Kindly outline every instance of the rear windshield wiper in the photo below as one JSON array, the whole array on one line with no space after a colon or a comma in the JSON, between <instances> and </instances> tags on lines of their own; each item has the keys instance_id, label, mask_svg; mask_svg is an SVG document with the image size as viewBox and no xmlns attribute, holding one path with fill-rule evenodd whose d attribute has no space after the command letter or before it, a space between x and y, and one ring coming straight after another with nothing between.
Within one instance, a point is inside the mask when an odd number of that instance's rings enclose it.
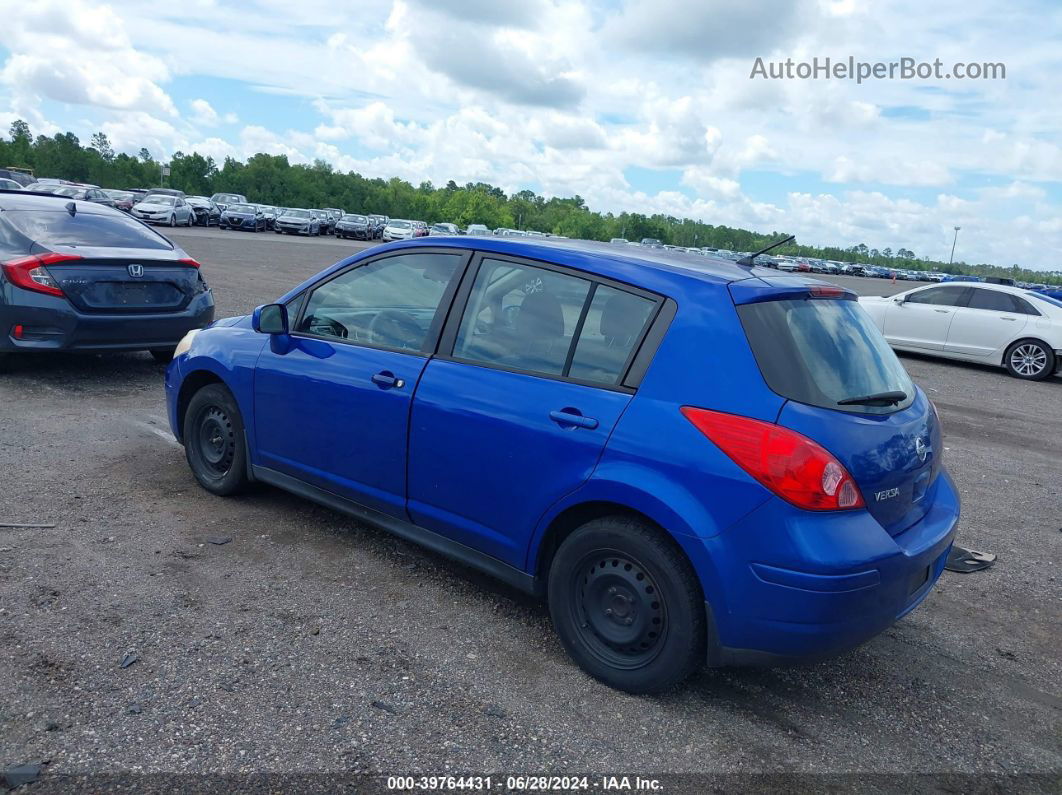
<instances>
[{"instance_id":1,"label":"rear windshield wiper","mask_svg":"<svg viewBox=\"0 0 1062 795\"><path fill-rule=\"evenodd\" d=\"M865 396L853 397L838 401L837 405L861 405L882 406L895 405L907 399L907 394L901 390L883 392Z\"/></svg>"}]
</instances>

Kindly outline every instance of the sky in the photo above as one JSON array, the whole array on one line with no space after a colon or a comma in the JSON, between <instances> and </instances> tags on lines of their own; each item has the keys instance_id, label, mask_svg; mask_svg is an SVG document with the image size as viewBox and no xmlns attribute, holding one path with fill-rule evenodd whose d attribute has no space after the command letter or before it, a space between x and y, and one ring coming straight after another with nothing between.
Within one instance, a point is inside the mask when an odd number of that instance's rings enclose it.
<instances>
[{"instance_id":1,"label":"sky","mask_svg":"<svg viewBox=\"0 0 1062 795\"><path fill-rule=\"evenodd\" d=\"M105 131L116 150L136 153L144 146L160 161L178 151L244 159L258 152L286 154L292 163L324 159L340 170L437 184L486 181L511 192L527 188L546 195L580 196L596 211L662 213L756 230L793 232L801 243L913 250L919 256L947 260L957 225L956 259L1050 270L1062 268L1062 46L1062 2L1047 0L617 0L187 0L163 3L83 0L0 0L0 131L22 117L36 134L73 131L86 145L94 131ZM1006 79L769 79L752 75L756 63L835 61L941 61L947 74L955 63L1003 63Z\"/></svg>"}]
</instances>

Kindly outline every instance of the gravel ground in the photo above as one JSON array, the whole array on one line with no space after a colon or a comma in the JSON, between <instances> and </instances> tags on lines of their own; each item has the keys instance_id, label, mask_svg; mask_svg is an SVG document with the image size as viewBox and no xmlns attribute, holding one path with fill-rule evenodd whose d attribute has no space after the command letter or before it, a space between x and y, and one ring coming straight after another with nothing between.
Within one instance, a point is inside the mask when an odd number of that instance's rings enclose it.
<instances>
[{"instance_id":1,"label":"gravel ground","mask_svg":"<svg viewBox=\"0 0 1062 795\"><path fill-rule=\"evenodd\" d=\"M199 773L365 771L389 774L466 772L647 773L1055 773L1062 769L1060 590L1062 535L1062 378L1024 384L997 370L904 355L905 366L941 408L948 462L965 502L960 543L1000 555L995 568L969 575L947 573L924 605L877 639L831 662L790 669L704 671L682 690L662 697L635 697L613 691L583 675L567 658L553 634L545 607L477 573L302 500L265 487L239 498L219 499L197 487L166 424L161 365L141 355L22 358L0 380L0 453L5 464L0 521L55 523L54 529L0 529L0 766L45 761L44 784L68 774L130 771ZM220 316L247 312L363 244L206 230L177 231L172 236L200 261L215 291ZM838 278L865 293L884 295L913 285Z\"/></svg>"}]
</instances>

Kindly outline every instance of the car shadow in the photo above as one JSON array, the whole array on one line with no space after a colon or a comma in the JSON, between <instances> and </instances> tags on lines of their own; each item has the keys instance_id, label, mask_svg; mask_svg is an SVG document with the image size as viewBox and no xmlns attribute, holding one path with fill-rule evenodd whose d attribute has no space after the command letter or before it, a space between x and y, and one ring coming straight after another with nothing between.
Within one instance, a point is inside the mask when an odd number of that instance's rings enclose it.
<instances>
[{"instance_id":1,"label":"car shadow","mask_svg":"<svg viewBox=\"0 0 1062 795\"><path fill-rule=\"evenodd\" d=\"M167 364L156 362L148 352L125 352L88 354L58 352L40 353L20 353L4 356L0 362L0 379L7 381L23 378L30 378L43 383L76 388L85 383L125 382L133 379L148 377L162 380Z\"/></svg>"}]
</instances>

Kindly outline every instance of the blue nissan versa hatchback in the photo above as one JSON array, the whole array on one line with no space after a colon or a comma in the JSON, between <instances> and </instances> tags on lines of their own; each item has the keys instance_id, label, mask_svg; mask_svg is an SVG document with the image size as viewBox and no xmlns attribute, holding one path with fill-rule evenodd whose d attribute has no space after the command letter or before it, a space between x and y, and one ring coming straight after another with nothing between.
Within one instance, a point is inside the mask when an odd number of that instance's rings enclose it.
<instances>
[{"instance_id":1,"label":"blue nissan versa hatchback","mask_svg":"<svg viewBox=\"0 0 1062 795\"><path fill-rule=\"evenodd\" d=\"M624 691L649 692L675 685L700 666L807 660L849 649L878 634L921 602L941 573L960 513L955 487L942 466L941 428L933 405L910 378L851 293L832 285L701 256L567 241L438 237L374 248L339 262L251 316L227 319L185 337L166 375L170 422L198 482L217 495L231 494L252 480L270 483L377 525L548 598L552 619L566 649L587 672Z\"/></svg>"}]
</instances>

